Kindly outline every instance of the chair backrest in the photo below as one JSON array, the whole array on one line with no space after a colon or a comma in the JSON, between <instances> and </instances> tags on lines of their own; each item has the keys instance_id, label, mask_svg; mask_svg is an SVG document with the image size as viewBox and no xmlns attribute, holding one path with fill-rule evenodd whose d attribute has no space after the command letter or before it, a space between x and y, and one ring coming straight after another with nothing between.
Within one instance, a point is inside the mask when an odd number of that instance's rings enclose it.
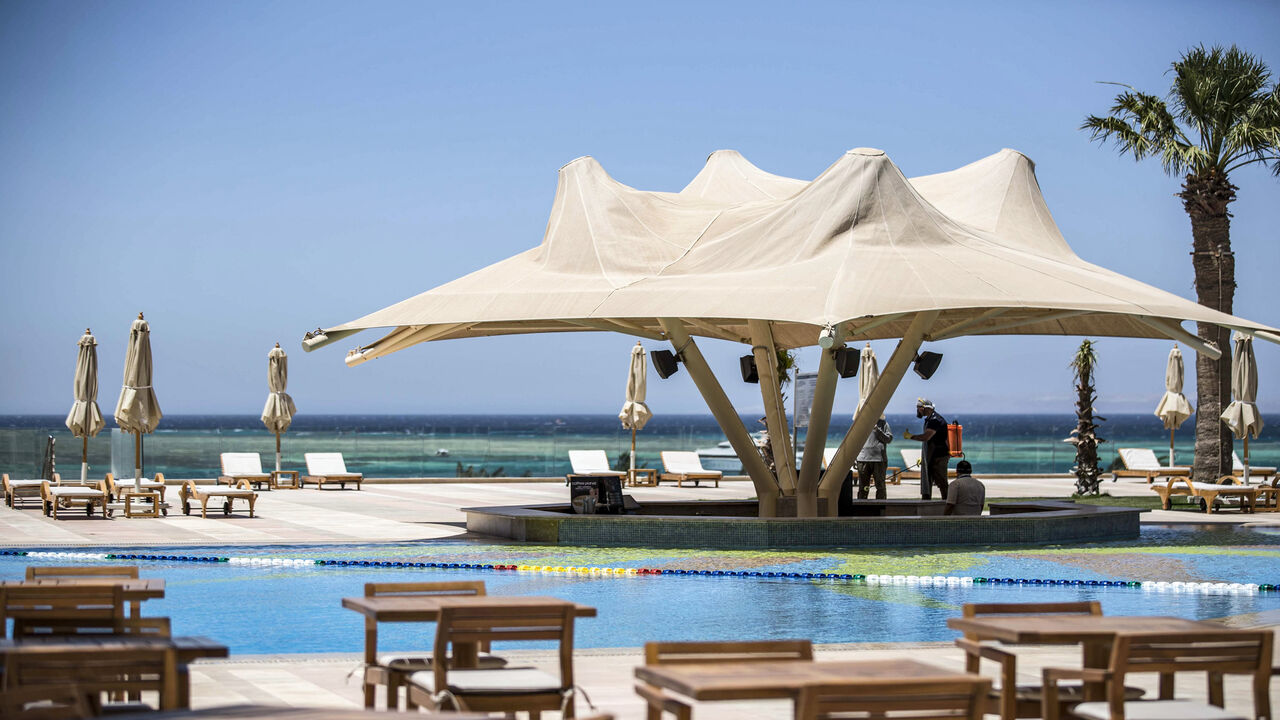
<instances>
[{"instance_id":1,"label":"chair backrest","mask_svg":"<svg viewBox=\"0 0 1280 720\"><path fill-rule=\"evenodd\" d=\"M1117 706L1123 710L1125 675L1129 673L1160 673L1163 677L1182 672L1206 672L1211 680L1224 674L1244 674L1253 676L1255 708L1267 707L1274 640L1273 630L1254 631L1225 629L1176 633L1120 633L1113 644L1110 665L1113 681L1108 684L1108 700L1114 717Z\"/></svg>"},{"instance_id":2,"label":"chair backrest","mask_svg":"<svg viewBox=\"0 0 1280 720\"><path fill-rule=\"evenodd\" d=\"M221 453L220 456L223 475L230 476L245 474L263 474L260 455L256 453Z\"/></svg>"},{"instance_id":3,"label":"chair backrest","mask_svg":"<svg viewBox=\"0 0 1280 720\"><path fill-rule=\"evenodd\" d=\"M309 475L318 476L333 474L348 474L342 453L305 453L304 457Z\"/></svg>"},{"instance_id":4,"label":"chair backrest","mask_svg":"<svg viewBox=\"0 0 1280 720\"><path fill-rule=\"evenodd\" d=\"M647 642L644 647L646 665L661 665L718 662L768 662L792 660L813 660L812 644L810 640L799 640L667 642Z\"/></svg>"},{"instance_id":5,"label":"chair backrest","mask_svg":"<svg viewBox=\"0 0 1280 720\"><path fill-rule=\"evenodd\" d=\"M21 688L11 688L0 691L0 717L18 720L83 720L94 717L93 711L84 693L75 685L40 685Z\"/></svg>"},{"instance_id":6,"label":"chair backrest","mask_svg":"<svg viewBox=\"0 0 1280 720\"><path fill-rule=\"evenodd\" d=\"M900 452L904 463L904 467L908 470L919 469L921 464L922 456L922 451L918 448L901 448Z\"/></svg>"},{"instance_id":7,"label":"chair backrest","mask_svg":"<svg viewBox=\"0 0 1280 720\"><path fill-rule=\"evenodd\" d=\"M962 605L962 617L977 617L995 615L1103 615L1099 601L1066 601L1064 602L1014 603L966 603Z\"/></svg>"},{"instance_id":8,"label":"chair backrest","mask_svg":"<svg viewBox=\"0 0 1280 720\"><path fill-rule=\"evenodd\" d=\"M443 581L435 582L365 583L365 597L386 596L481 596L487 595L484 581ZM492 648L485 642L477 648L482 652L487 652Z\"/></svg>"},{"instance_id":9,"label":"chair backrest","mask_svg":"<svg viewBox=\"0 0 1280 720\"><path fill-rule=\"evenodd\" d=\"M574 604L567 602L560 603L512 606L475 606L442 604L438 616L433 656L437 658L451 657L450 651L455 643L474 643L482 648L496 642L554 642L558 646L561 692L573 688L573 648ZM450 663L435 662L433 666L435 688L448 687L447 678Z\"/></svg>"},{"instance_id":10,"label":"chair backrest","mask_svg":"<svg viewBox=\"0 0 1280 720\"><path fill-rule=\"evenodd\" d=\"M60 585L34 583L0 587L0 625L9 620L13 620L12 637L79 635L91 633L119 634L125 631L125 603L123 599L123 588L117 584Z\"/></svg>"},{"instance_id":11,"label":"chair backrest","mask_svg":"<svg viewBox=\"0 0 1280 720\"><path fill-rule=\"evenodd\" d=\"M661 451L661 457L666 473L702 473L709 472L702 466L699 455L694 451Z\"/></svg>"},{"instance_id":12,"label":"chair backrest","mask_svg":"<svg viewBox=\"0 0 1280 720\"><path fill-rule=\"evenodd\" d=\"M139 568L135 566L28 566L26 570L26 580L53 577L85 577L126 578L135 579L139 578Z\"/></svg>"},{"instance_id":13,"label":"chair backrest","mask_svg":"<svg viewBox=\"0 0 1280 720\"><path fill-rule=\"evenodd\" d=\"M34 644L12 648L5 654L4 671L6 687L31 688L46 686L75 687L87 694L126 692L130 693L157 692L161 710L176 709L178 702L178 677L176 651L171 647L134 647L119 645L96 646L91 648L71 648L67 646Z\"/></svg>"},{"instance_id":14,"label":"chair backrest","mask_svg":"<svg viewBox=\"0 0 1280 720\"><path fill-rule=\"evenodd\" d=\"M974 676L967 678L925 680L906 678L878 678L873 681L822 684L803 688L796 703L795 720L819 720L838 716L848 717L842 713L860 712L858 717L895 718L910 718L914 720L936 720L953 719L982 720L992 681Z\"/></svg>"},{"instance_id":15,"label":"chair backrest","mask_svg":"<svg viewBox=\"0 0 1280 720\"><path fill-rule=\"evenodd\" d=\"M1147 470L1159 470L1160 464L1153 450L1146 448L1120 448L1118 451L1122 461L1127 469L1140 471Z\"/></svg>"},{"instance_id":16,"label":"chair backrest","mask_svg":"<svg viewBox=\"0 0 1280 720\"><path fill-rule=\"evenodd\" d=\"M605 450L569 450L569 457L573 473L578 474L590 474L598 472L612 472Z\"/></svg>"}]
</instances>

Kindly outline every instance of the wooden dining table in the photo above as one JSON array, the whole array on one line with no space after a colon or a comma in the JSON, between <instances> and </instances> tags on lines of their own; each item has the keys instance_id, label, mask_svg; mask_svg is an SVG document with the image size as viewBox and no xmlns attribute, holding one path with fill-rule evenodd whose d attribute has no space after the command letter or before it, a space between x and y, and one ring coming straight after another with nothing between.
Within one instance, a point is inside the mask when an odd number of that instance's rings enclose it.
<instances>
[{"instance_id":1,"label":"wooden dining table","mask_svg":"<svg viewBox=\"0 0 1280 720\"><path fill-rule=\"evenodd\" d=\"M855 683L882 684L895 679L952 681L971 680L973 676L962 671L943 668L910 659L896 659L841 661L792 660L778 661L686 663L638 666L635 670L636 679L698 701L754 700L761 699L796 699L805 687L831 683Z\"/></svg>"},{"instance_id":2,"label":"wooden dining table","mask_svg":"<svg viewBox=\"0 0 1280 720\"><path fill-rule=\"evenodd\" d=\"M165 594L165 581L160 578L133 578L98 576L53 576L24 580L0 581L0 587L29 586L33 585L50 586L121 586L123 598L128 604L130 617L139 617L141 603L146 600L163 598Z\"/></svg>"},{"instance_id":3,"label":"wooden dining table","mask_svg":"<svg viewBox=\"0 0 1280 720\"><path fill-rule=\"evenodd\" d=\"M39 647L43 648L98 649L108 653L112 648L139 648L174 649L178 666L178 708L188 708L190 703L190 689L188 665L198 659L211 658L225 658L229 656L229 646L203 636L180 636L170 637L106 635L84 635L75 637L61 636L45 638L30 637L17 641L9 639L0 640L0 668L10 653L21 653L26 648Z\"/></svg>"}]
</instances>

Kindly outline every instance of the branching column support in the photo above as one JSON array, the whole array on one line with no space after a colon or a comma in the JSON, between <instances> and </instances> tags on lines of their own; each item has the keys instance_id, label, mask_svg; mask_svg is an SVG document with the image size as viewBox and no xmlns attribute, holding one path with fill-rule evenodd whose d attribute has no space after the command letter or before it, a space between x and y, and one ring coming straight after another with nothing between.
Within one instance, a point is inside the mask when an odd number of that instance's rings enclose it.
<instances>
[{"instance_id":1,"label":"branching column support","mask_svg":"<svg viewBox=\"0 0 1280 720\"><path fill-rule=\"evenodd\" d=\"M837 502L842 480L852 467L858 453L870 435L875 422L884 411L922 344L924 338L940 313L935 310L917 313L882 372L878 381L840 444L838 451L830 462L819 488L820 494L828 499L826 515L833 516L837 513Z\"/></svg>"},{"instance_id":2,"label":"branching column support","mask_svg":"<svg viewBox=\"0 0 1280 720\"><path fill-rule=\"evenodd\" d=\"M779 382L776 349L769 321L750 319L748 325L753 344L752 350L755 361L765 414L766 424L772 448L778 483L784 496L794 494L796 489L795 453L793 449Z\"/></svg>"},{"instance_id":3,"label":"branching column support","mask_svg":"<svg viewBox=\"0 0 1280 720\"><path fill-rule=\"evenodd\" d=\"M806 438L797 486L797 517L816 517L818 513L818 487L821 471L821 464L830 423L838 378L832 351L822 351L820 358ZM845 326L841 324L835 327L835 347L840 347L844 338Z\"/></svg>"},{"instance_id":4,"label":"branching column support","mask_svg":"<svg viewBox=\"0 0 1280 720\"><path fill-rule=\"evenodd\" d=\"M775 517L779 491L777 481L764 462L750 435L697 346L688 334L683 321L677 318L659 318L660 325L680 357L707 405L738 457L743 461L744 469L753 482L759 501L759 517Z\"/></svg>"}]
</instances>

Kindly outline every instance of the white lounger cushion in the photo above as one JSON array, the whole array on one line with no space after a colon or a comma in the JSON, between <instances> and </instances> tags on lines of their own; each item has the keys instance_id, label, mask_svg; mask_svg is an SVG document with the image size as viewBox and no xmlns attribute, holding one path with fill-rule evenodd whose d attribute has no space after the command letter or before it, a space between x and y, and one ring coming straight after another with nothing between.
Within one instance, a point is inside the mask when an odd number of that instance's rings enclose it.
<instances>
[{"instance_id":1,"label":"white lounger cushion","mask_svg":"<svg viewBox=\"0 0 1280 720\"><path fill-rule=\"evenodd\" d=\"M1250 467L1251 473L1268 474L1274 474L1278 468L1274 467L1260 466L1251 464ZM1233 452L1233 472L1243 472L1244 466L1237 453Z\"/></svg>"},{"instance_id":2,"label":"white lounger cushion","mask_svg":"<svg viewBox=\"0 0 1280 720\"><path fill-rule=\"evenodd\" d=\"M50 494L56 497L69 498L95 498L104 497L105 494L100 490L81 486L73 486L71 487L50 485Z\"/></svg>"},{"instance_id":3,"label":"white lounger cushion","mask_svg":"<svg viewBox=\"0 0 1280 720\"><path fill-rule=\"evenodd\" d=\"M143 479L135 484L135 478L124 478L116 480L116 485L122 489L135 489L139 487L143 489L153 489L166 486L164 482L153 480Z\"/></svg>"},{"instance_id":4,"label":"white lounger cushion","mask_svg":"<svg viewBox=\"0 0 1280 720\"><path fill-rule=\"evenodd\" d=\"M221 453L222 472L224 476L245 477L254 476L269 477L268 473L263 473L260 455L256 453Z\"/></svg>"},{"instance_id":5,"label":"white lounger cushion","mask_svg":"<svg viewBox=\"0 0 1280 720\"><path fill-rule=\"evenodd\" d=\"M430 651L411 651L407 652L378 654L377 664L381 666L404 670L423 670L432 668L432 657ZM478 668L493 668L506 666L507 660L483 652L478 654L477 663Z\"/></svg>"},{"instance_id":6,"label":"white lounger cushion","mask_svg":"<svg viewBox=\"0 0 1280 720\"><path fill-rule=\"evenodd\" d=\"M583 475L611 475L622 476L627 473L611 470L606 453L602 450L569 450L569 457L573 473Z\"/></svg>"},{"instance_id":7,"label":"white lounger cushion","mask_svg":"<svg viewBox=\"0 0 1280 720\"><path fill-rule=\"evenodd\" d=\"M1177 700L1156 700L1125 702L1124 709L1126 720L1248 720L1247 716L1203 703ZM1107 702L1087 702L1076 706L1071 710L1074 716L1096 720L1110 720L1111 714Z\"/></svg>"},{"instance_id":8,"label":"white lounger cushion","mask_svg":"<svg viewBox=\"0 0 1280 720\"><path fill-rule=\"evenodd\" d=\"M39 487L45 482L43 479L10 479L8 482L9 487L14 489L18 488ZM58 486L50 486L54 488Z\"/></svg>"},{"instance_id":9,"label":"white lounger cushion","mask_svg":"<svg viewBox=\"0 0 1280 720\"><path fill-rule=\"evenodd\" d=\"M916 469L920 469L922 452L919 448L911 449L902 448L900 451L904 464L908 470Z\"/></svg>"},{"instance_id":10,"label":"white lounger cushion","mask_svg":"<svg viewBox=\"0 0 1280 720\"><path fill-rule=\"evenodd\" d=\"M1118 451L1126 468L1132 471L1155 471L1159 472L1178 471L1186 471L1190 469L1186 466L1161 466L1153 450L1146 448L1120 448Z\"/></svg>"},{"instance_id":11,"label":"white lounger cushion","mask_svg":"<svg viewBox=\"0 0 1280 720\"><path fill-rule=\"evenodd\" d=\"M305 453L304 456L307 467L307 474L313 476L330 476L347 475L356 476L360 473L351 473L347 471L342 453Z\"/></svg>"},{"instance_id":12,"label":"white lounger cushion","mask_svg":"<svg viewBox=\"0 0 1280 720\"><path fill-rule=\"evenodd\" d=\"M721 476L721 471L711 471L704 469L696 452L692 451L662 451L661 458L667 473L672 474L682 474L680 473Z\"/></svg>"},{"instance_id":13,"label":"white lounger cushion","mask_svg":"<svg viewBox=\"0 0 1280 720\"><path fill-rule=\"evenodd\" d=\"M520 668L482 669L468 670L451 670L447 677L450 691L464 693L517 694L540 693L557 693L561 691L559 678L536 668L526 667ZM411 674L409 678L410 682L431 692L435 692L434 681L434 673L424 671Z\"/></svg>"}]
</instances>

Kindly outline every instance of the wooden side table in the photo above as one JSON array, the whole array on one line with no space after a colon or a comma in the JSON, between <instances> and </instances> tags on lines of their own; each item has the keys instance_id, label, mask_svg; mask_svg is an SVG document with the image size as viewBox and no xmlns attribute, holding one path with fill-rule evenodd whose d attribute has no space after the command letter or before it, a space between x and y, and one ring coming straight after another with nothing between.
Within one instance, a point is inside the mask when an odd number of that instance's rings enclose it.
<instances>
[{"instance_id":1,"label":"wooden side table","mask_svg":"<svg viewBox=\"0 0 1280 720\"><path fill-rule=\"evenodd\" d=\"M299 471L293 470L278 470L271 472L271 480L270 485L271 489L300 489Z\"/></svg>"},{"instance_id":2,"label":"wooden side table","mask_svg":"<svg viewBox=\"0 0 1280 720\"><path fill-rule=\"evenodd\" d=\"M159 517L161 505L160 493L151 491L127 491L122 494L125 516L130 518L135 517ZM140 508L135 509L134 505L135 501L143 503Z\"/></svg>"},{"instance_id":3,"label":"wooden side table","mask_svg":"<svg viewBox=\"0 0 1280 720\"><path fill-rule=\"evenodd\" d=\"M656 469L642 468L637 468L630 471L629 486L658 486L658 472Z\"/></svg>"}]
</instances>

